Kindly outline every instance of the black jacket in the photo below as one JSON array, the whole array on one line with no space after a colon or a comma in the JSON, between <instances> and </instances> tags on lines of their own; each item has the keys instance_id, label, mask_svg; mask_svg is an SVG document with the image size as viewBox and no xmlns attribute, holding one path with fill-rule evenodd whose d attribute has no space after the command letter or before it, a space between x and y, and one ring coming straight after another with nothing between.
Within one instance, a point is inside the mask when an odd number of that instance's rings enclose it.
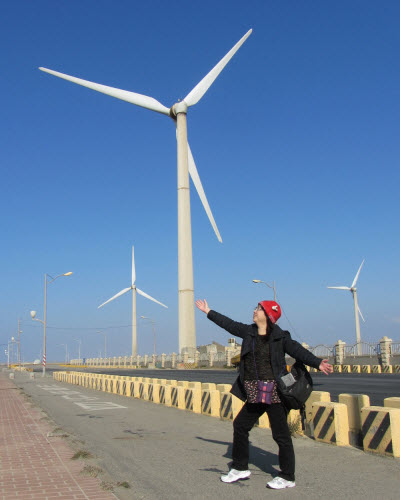
<instances>
[{"instance_id":1,"label":"black jacket","mask_svg":"<svg viewBox=\"0 0 400 500\"><path fill-rule=\"evenodd\" d=\"M315 356L296 341L292 339L288 331L283 331L278 325L274 324L272 329L269 334L271 362L272 369L275 378L283 372L286 368L285 354L289 354L293 358L302 362L307 365L318 369L322 359ZM244 402L247 398L244 388L244 356L252 350L252 344L254 337L259 333L256 324L247 325L233 320L215 311L210 310L207 317L216 324L230 333L243 339L240 356L239 375L230 392Z\"/></svg>"}]
</instances>

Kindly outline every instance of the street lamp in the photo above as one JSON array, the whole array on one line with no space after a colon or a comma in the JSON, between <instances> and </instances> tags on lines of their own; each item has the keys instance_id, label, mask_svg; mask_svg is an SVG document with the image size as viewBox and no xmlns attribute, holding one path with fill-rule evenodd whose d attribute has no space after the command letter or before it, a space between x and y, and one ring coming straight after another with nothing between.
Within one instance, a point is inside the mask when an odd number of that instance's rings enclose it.
<instances>
[{"instance_id":1,"label":"street lamp","mask_svg":"<svg viewBox=\"0 0 400 500\"><path fill-rule=\"evenodd\" d=\"M275 281L273 281L273 286L272 286L264 281L255 279L251 280L255 283L263 283L270 288L273 289L274 293L274 301L276 301L276 296L275 285Z\"/></svg>"},{"instance_id":2,"label":"street lamp","mask_svg":"<svg viewBox=\"0 0 400 500\"><path fill-rule=\"evenodd\" d=\"M80 365L81 353L81 342L83 342L79 339L73 339L73 340L78 342L79 344L78 359Z\"/></svg>"},{"instance_id":3,"label":"street lamp","mask_svg":"<svg viewBox=\"0 0 400 500\"><path fill-rule=\"evenodd\" d=\"M46 367L45 369L46 361L46 327L47 305L47 284L51 284L53 282L58 278L64 276L70 276L74 273L68 272L58 275L54 279L51 275L45 274L45 280L44 303L44 320L39 320L41 319L36 318L36 311L32 311L30 312L32 319L40 322L44 325L43 332L43 369L42 376L44 377L46 373ZM49 276L50 280L49 282L47 278Z\"/></svg>"},{"instance_id":4,"label":"street lamp","mask_svg":"<svg viewBox=\"0 0 400 500\"><path fill-rule=\"evenodd\" d=\"M153 346L154 351L154 355L156 355L155 338L155 321L152 319L148 317L144 316L139 316L143 319L146 319L152 322L153 326L153 340L154 348Z\"/></svg>"}]
</instances>

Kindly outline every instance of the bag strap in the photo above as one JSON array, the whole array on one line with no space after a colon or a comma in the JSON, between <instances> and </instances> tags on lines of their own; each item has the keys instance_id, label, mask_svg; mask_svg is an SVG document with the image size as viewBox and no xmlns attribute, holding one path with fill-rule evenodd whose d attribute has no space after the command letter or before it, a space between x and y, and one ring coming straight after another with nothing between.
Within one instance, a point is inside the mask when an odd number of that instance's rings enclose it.
<instances>
[{"instance_id":1,"label":"bag strap","mask_svg":"<svg viewBox=\"0 0 400 500\"><path fill-rule=\"evenodd\" d=\"M255 341L253 336L253 341L252 345L253 349L253 357L255 368L257 378L257 382L259 379L258 374L256 366L255 354L254 345Z\"/></svg>"}]
</instances>

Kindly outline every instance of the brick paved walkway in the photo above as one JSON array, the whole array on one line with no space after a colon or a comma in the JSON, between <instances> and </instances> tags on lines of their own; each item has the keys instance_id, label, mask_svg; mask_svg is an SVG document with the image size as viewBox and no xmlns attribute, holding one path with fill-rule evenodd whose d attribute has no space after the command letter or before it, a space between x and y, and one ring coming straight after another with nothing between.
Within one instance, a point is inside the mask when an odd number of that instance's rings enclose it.
<instances>
[{"instance_id":1,"label":"brick paved walkway","mask_svg":"<svg viewBox=\"0 0 400 500\"><path fill-rule=\"evenodd\" d=\"M47 437L47 433L53 430L38 411L25 401L14 383L8 379L8 373L0 373L0 500L18 499L22 500L37 499L101 500L108 500L117 498L112 494L102 490L98 479L82 475L80 472L84 466L84 462L77 460L71 460L74 452L61 437Z\"/></svg>"}]
</instances>

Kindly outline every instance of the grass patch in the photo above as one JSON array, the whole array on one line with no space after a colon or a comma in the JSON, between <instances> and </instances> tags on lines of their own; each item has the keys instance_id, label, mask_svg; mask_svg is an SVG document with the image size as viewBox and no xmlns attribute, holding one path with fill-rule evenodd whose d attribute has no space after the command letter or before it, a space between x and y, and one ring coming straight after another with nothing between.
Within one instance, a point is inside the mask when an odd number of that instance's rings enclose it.
<instances>
[{"instance_id":1,"label":"grass patch","mask_svg":"<svg viewBox=\"0 0 400 500\"><path fill-rule=\"evenodd\" d=\"M114 487L114 485L110 482L102 481L100 484L101 489L103 489L105 491L113 491Z\"/></svg>"},{"instance_id":2,"label":"grass patch","mask_svg":"<svg viewBox=\"0 0 400 500\"><path fill-rule=\"evenodd\" d=\"M81 474L86 475L92 477L96 477L103 472L103 469L100 468L95 466L87 465L80 471Z\"/></svg>"},{"instance_id":3,"label":"grass patch","mask_svg":"<svg viewBox=\"0 0 400 500\"><path fill-rule=\"evenodd\" d=\"M83 459L87 459L94 458L92 454L89 452L85 450L78 450L71 458L72 460Z\"/></svg>"},{"instance_id":4,"label":"grass patch","mask_svg":"<svg viewBox=\"0 0 400 500\"><path fill-rule=\"evenodd\" d=\"M131 488L130 484L126 481L122 481L124 482L117 482L116 486L118 487L122 487L127 489Z\"/></svg>"}]
</instances>

